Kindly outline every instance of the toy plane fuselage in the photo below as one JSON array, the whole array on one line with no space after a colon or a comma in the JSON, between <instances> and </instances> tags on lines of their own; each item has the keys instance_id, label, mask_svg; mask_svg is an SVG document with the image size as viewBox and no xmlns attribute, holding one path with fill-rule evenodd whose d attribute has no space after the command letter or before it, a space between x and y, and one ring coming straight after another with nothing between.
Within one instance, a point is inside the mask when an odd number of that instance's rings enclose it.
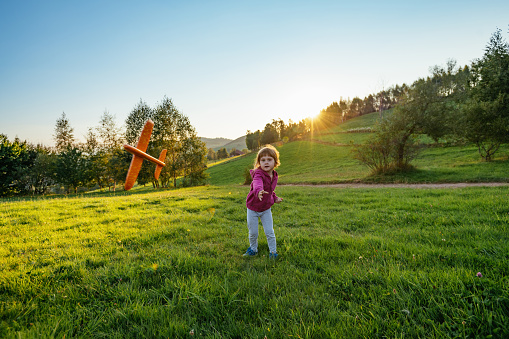
<instances>
[{"instance_id":1,"label":"toy plane fuselage","mask_svg":"<svg viewBox=\"0 0 509 339\"><path fill-rule=\"evenodd\" d=\"M147 154L146 152L153 128L154 122L150 119L148 119L143 129L137 144L136 147L128 145L124 145L125 150L133 154L133 156L126 179L124 188L126 191L131 189L135 183L142 165L144 159L156 164L156 168L154 176L157 181L163 166L165 166L164 160L165 160L167 150L165 149L160 153L159 160Z\"/></svg>"}]
</instances>

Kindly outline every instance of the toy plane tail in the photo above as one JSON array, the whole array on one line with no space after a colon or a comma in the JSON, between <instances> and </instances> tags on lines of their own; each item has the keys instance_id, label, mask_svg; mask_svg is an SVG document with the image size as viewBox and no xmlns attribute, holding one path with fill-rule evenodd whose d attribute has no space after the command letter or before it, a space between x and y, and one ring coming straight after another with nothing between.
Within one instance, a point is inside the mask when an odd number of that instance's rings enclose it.
<instances>
[{"instance_id":1,"label":"toy plane tail","mask_svg":"<svg viewBox=\"0 0 509 339\"><path fill-rule=\"evenodd\" d=\"M154 175L155 179L158 180L160 174L163 167L159 164L156 164L156 169ZM159 157L159 160L164 163L164 161L166 157L167 150L165 149L163 149Z\"/></svg>"}]
</instances>

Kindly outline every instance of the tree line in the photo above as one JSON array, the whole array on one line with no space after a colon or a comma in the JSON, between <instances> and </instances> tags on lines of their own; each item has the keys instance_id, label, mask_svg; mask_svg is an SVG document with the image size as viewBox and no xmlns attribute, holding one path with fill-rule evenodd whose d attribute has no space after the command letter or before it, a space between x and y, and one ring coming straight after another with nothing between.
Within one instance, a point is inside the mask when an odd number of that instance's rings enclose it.
<instances>
[{"instance_id":1,"label":"tree line","mask_svg":"<svg viewBox=\"0 0 509 339\"><path fill-rule=\"evenodd\" d=\"M141 100L133 109L125 121L125 130L118 126L114 117L108 112L104 112L100 119L98 126L88 129L85 142L77 142L70 122L64 112L56 121L54 138L56 147L50 148L40 144L34 145L17 138L11 143L4 134L0 134L0 196L20 194L41 194L48 193L51 187L64 187L65 192L77 191L79 187L116 189L117 185L125 180L132 155L123 149L123 143L135 145L148 118L154 120L154 127L147 154L159 154L162 149L168 149L165 164L158 181L153 178L154 166L146 162L139 173L138 185L151 184L155 187L176 187L202 184L206 178L206 160L207 150L204 143L198 138L195 130L187 117L177 110L171 99L165 97L154 109Z\"/></svg>"}]
</instances>

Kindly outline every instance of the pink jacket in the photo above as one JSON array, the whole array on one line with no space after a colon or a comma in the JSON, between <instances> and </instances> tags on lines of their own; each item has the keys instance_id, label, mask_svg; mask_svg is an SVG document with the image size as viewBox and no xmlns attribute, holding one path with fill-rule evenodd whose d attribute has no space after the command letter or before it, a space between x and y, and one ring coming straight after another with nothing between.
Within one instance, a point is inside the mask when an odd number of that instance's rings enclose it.
<instances>
[{"instance_id":1,"label":"pink jacket","mask_svg":"<svg viewBox=\"0 0 509 339\"><path fill-rule=\"evenodd\" d=\"M250 210L258 212L262 212L269 209L274 204L277 199L275 191L278 179L278 174L274 169L272 181L269 174L260 168L259 168L255 170L250 170L250 173L253 180L251 184L250 191L247 196L246 201L246 205ZM268 194L264 194L261 202L258 198L258 193L262 190L268 191Z\"/></svg>"}]
</instances>

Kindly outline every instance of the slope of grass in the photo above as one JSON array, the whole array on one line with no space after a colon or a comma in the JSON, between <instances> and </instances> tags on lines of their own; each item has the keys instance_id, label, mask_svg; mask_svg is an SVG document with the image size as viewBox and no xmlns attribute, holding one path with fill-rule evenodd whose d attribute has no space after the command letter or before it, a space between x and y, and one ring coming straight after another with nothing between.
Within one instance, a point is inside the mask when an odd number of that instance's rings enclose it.
<instances>
[{"instance_id":1,"label":"slope of grass","mask_svg":"<svg viewBox=\"0 0 509 339\"><path fill-rule=\"evenodd\" d=\"M429 146L421 150L418 157L411 163L416 167L415 171L383 176L371 176L369 169L353 158L352 150L355 144L366 143L373 133L344 133L355 128L373 127L378 118L378 113L373 113L352 119L332 129L311 135L309 141L292 142L278 147L281 155L281 166L278 170L281 184L294 184L298 183L311 184L362 182L442 183L451 182L509 182L509 175L507 171L509 164L509 145L503 145L497 153L495 161L489 163L482 161L475 146L440 146L432 145L431 139L424 140ZM237 161L232 161L212 167L208 171L211 177L209 182L214 185L241 184L245 181L243 175L245 168L251 168L255 155L250 153Z\"/></svg>"},{"instance_id":2,"label":"slope of grass","mask_svg":"<svg viewBox=\"0 0 509 339\"><path fill-rule=\"evenodd\" d=\"M244 201L247 187L223 186L161 191L46 199L11 200L0 202L0 336L4 338L35 337L125 338L130 337L170 338L195 336L233 338L332 337L453 337L509 337L509 268L508 207L509 188L469 188L453 190L373 189L368 190L280 187L277 192L286 200L273 208L280 260L269 261L266 240L260 230L259 257L247 258L240 256L248 246Z\"/></svg>"},{"instance_id":3,"label":"slope of grass","mask_svg":"<svg viewBox=\"0 0 509 339\"><path fill-rule=\"evenodd\" d=\"M351 152L352 147L344 146L334 146L308 141L300 141L286 144L278 148L281 158L281 165L278 170L280 184L316 184L358 182L392 182L413 183L476 182L509 182L509 161L506 155L509 151L509 147L505 146L500 152L498 159L489 163L481 161L475 147L433 147L422 150L418 158L413 162L418 170L386 176L371 176L369 169L354 159ZM251 154L235 160L208 168L210 177L209 182L214 185L242 184L245 180L243 175L245 168L251 168L256 154Z\"/></svg>"}]
</instances>

